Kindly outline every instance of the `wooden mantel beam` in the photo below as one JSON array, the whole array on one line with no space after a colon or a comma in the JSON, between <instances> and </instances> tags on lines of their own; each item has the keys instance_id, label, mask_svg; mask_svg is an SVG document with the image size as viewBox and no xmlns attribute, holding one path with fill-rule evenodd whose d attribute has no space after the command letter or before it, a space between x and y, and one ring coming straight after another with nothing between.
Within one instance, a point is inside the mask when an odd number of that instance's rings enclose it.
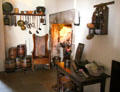
<instances>
[{"instance_id":1,"label":"wooden mantel beam","mask_svg":"<svg viewBox=\"0 0 120 92\"><path fill-rule=\"evenodd\" d=\"M108 5L116 3L114 1L110 1L112 2L103 3L95 5L93 6L95 7L99 7Z\"/></svg>"}]
</instances>

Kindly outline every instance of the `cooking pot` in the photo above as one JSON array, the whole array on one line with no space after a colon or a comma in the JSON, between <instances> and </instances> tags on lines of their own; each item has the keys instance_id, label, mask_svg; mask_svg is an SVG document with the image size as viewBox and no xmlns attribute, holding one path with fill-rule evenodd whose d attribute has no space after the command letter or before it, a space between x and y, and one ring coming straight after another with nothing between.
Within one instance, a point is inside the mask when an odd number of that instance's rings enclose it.
<instances>
[{"instance_id":1,"label":"cooking pot","mask_svg":"<svg viewBox=\"0 0 120 92\"><path fill-rule=\"evenodd\" d=\"M18 26L22 26L26 23L22 20L20 20L17 22Z\"/></svg>"},{"instance_id":2,"label":"cooking pot","mask_svg":"<svg viewBox=\"0 0 120 92\"><path fill-rule=\"evenodd\" d=\"M36 6L37 13L43 13L44 15L45 11L45 7L39 6L37 8Z\"/></svg>"},{"instance_id":3,"label":"cooking pot","mask_svg":"<svg viewBox=\"0 0 120 92\"><path fill-rule=\"evenodd\" d=\"M22 25L21 28L21 30L25 30L26 29L25 25Z\"/></svg>"},{"instance_id":4,"label":"cooking pot","mask_svg":"<svg viewBox=\"0 0 120 92\"><path fill-rule=\"evenodd\" d=\"M18 20L17 24L19 25L17 26L21 26L25 25L25 23L22 19L21 21L21 17L20 15L20 20Z\"/></svg>"},{"instance_id":5,"label":"cooking pot","mask_svg":"<svg viewBox=\"0 0 120 92\"><path fill-rule=\"evenodd\" d=\"M2 3L3 13L8 14L6 13L11 13L13 9L13 5L9 2L5 2L3 4Z\"/></svg>"}]
</instances>

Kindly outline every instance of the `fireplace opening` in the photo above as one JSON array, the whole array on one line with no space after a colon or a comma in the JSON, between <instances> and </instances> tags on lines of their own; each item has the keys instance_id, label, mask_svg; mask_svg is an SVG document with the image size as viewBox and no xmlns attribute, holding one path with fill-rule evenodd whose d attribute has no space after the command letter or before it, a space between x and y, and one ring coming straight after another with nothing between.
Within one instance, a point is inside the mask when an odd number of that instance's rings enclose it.
<instances>
[{"instance_id":1,"label":"fireplace opening","mask_svg":"<svg viewBox=\"0 0 120 92\"><path fill-rule=\"evenodd\" d=\"M71 50L72 40L72 24L52 24L51 27L51 57L58 56L62 59L60 60L66 59L70 59Z\"/></svg>"}]
</instances>

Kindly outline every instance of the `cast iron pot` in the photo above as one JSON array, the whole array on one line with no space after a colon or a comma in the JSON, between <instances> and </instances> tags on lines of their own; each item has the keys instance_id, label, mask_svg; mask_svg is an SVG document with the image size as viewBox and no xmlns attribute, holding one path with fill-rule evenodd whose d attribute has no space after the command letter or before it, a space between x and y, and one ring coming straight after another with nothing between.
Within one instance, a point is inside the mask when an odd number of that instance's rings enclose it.
<instances>
[{"instance_id":1,"label":"cast iron pot","mask_svg":"<svg viewBox=\"0 0 120 92\"><path fill-rule=\"evenodd\" d=\"M45 13L45 7L39 6L37 8L36 6L37 13L38 13L42 12Z\"/></svg>"}]
</instances>

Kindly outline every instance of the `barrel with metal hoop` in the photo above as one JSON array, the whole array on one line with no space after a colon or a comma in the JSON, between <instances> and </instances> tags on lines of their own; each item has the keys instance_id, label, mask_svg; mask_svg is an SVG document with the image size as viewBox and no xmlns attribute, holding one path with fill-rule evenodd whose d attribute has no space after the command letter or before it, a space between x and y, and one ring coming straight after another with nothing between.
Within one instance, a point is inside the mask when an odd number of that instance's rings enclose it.
<instances>
[{"instance_id":1,"label":"barrel with metal hoop","mask_svg":"<svg viewBox=\"0 0 120 92\"><path fill-rule=\"evenodd\" d=\"M15 59L6 59L5 64L5 68L6 72L11 72L15 71L16 66L15 61Z\"/></svg>"},{"instance_id":2,"label":"barrel with metal hoop","mask_svg":"<svg viewBox=\"0 0 120 92\"><path fill-rule=\"evenodd\" d=\"M31 60L32 62L31 58L32 60L31 56L27 56L21 60L21 65L24 70L29 69L27 68L31 68L32 64Z\"/></svg>"},{"instance_id":3,"label":"barrel with metal hoop","mask_svg":"<svg viewBox=\"0 0 120 92\"><path fill-rule=\"evenodd\" d=\"M8 56L10 59L15 59L17 55L17 48L15 47L11 47L10 49L9 47Z\"/></svg>"},{"instance_id":4,"label":"barrel with metal hoop","mask_svg":"<svg viewBox=\"0 0 120 92\"><path fill-rule=\"evenodd\" d=\"M21 58L17 57L16 60L16 69L20 69L21 67Z\"/></svg>"},{"instance_id":5,"label":"barrel with metal hoop","mask_svg":"<svg viewBox=\"0 0 120 92\"><path fill-rule=\"evenodd\" d=\"M26 53L26 45L24 44L19 44L21 45L17 45L17 56L22 58L25 57Z\"/></svg>"}]
</instances>

